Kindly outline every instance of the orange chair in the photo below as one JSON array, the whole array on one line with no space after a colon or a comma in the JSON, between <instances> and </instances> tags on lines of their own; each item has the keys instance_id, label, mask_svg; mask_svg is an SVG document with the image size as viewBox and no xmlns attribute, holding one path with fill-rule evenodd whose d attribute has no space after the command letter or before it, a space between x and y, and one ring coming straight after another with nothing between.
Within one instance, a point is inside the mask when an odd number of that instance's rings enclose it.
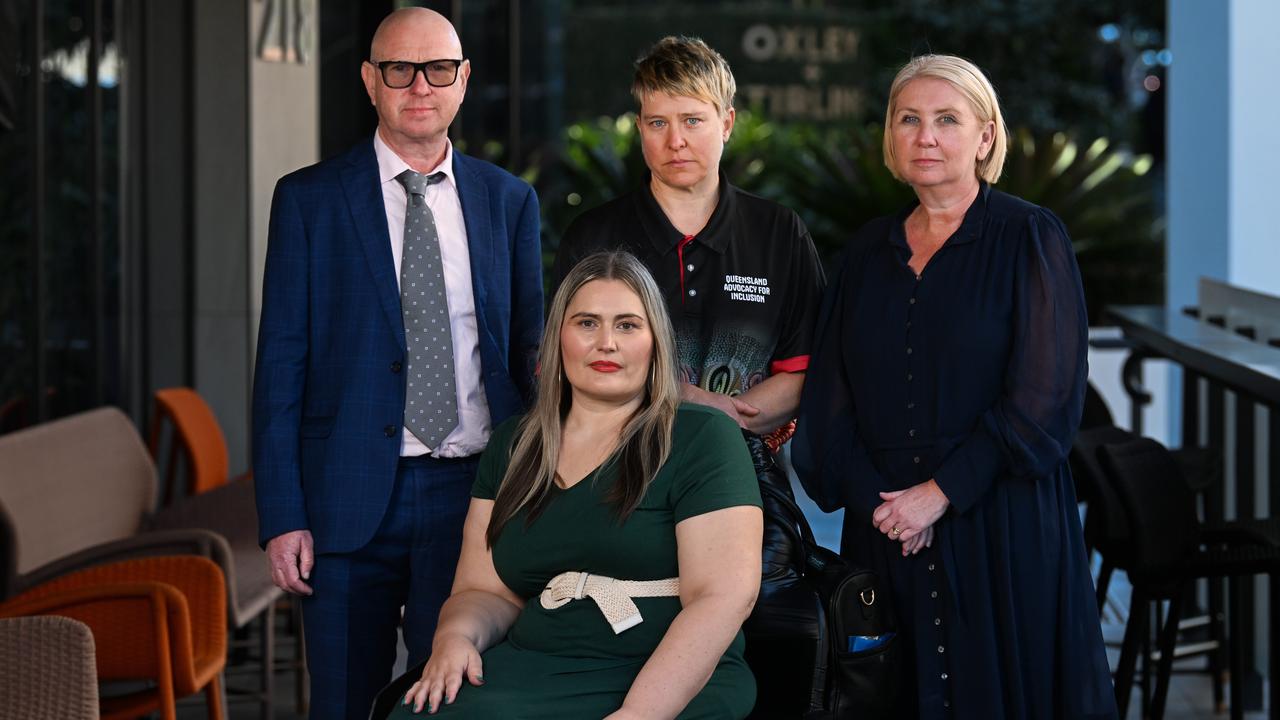
<instances>
[{"instance_id":1,"label":"orange chair","mask_svg":"<svg viewBox=\"0 0 1280 720\"><path fill-rule=\"evenodd\" d=\"M273 717L274 675L276 656L274 632L277 600L284 595L273 583L257 538L257 520L251 472L228 480L228 453L223 432L213 412L198 392L185 386L157 390L150 434L150 454L158 463L164 422L173 425L164 496L170 504L151 518L150 527L154 530L201 528L216 532L226 539L231 549L234 561L228 571L228 584L233 589L229 606L231 627L241 631L254 619L262 619L259 637L260 683L259 696L263 718ZM298 671L297 704L300 709L306 706L305 665L300 635L297 655L290 664ZM186 497L176 498L176 459L184 455L188 478ZM294 599L289 608L296 616L300 611Z\"/></svg>"},{"instance_id":2,"label":"orange chair","mask_svg":"<svg viewBox=\"0 0 1280 720\"><path fill-rule=\"evenodd\" d=\"M226 592L221 570L210 560L193 556L173 556L136 559L96 566L56 578L0 604L0 617L60 615L84 622L93 632L99 681L153 681L156 686L124 696L101 699L103 720L133 718L158 710L164 720L176 719L176 698L205 691L210 720L224 720L225 710L220 675L226 662Z\"/></svg>"},{"instance_id":3,"label":"orange chair","mask_svg":"<svg viewBox=\"0 0 1280 720\"><path fill-rule=\"evenodd\" d=\"M179 450L185 455L188 480L184 493L188 496L196 495L224 485L228 482L229 460L225 437L217 420L209 406L196 391L185 387L174 387L155 391L155 404L150 431L149 448L152 457L158 465L163 422L167 419L174 427L161 503L167 504L175 500Z\"/></svg>"}]
</instances>

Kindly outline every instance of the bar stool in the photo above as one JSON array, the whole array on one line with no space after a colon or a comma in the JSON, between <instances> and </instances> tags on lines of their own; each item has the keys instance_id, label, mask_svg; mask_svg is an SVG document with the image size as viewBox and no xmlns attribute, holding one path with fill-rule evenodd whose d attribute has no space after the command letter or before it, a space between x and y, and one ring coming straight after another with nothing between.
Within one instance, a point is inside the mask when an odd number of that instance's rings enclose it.
<instances>
[{"instance_id":1,"label":"bar stool","mask_svg":"<svg viewBox=\"0 0 1280 720\"><path fill-rule=\"evenodd\" d=\"M1269 575L1272 597L1280 597L1280 549L1247 523L1201 524L1197 514L1195 492L1188 485L1179 466L1168 450L1149 438L1138 438L1102 446L1099 451L1101 464L1124 509L1131 548L1128 573L1134 589L1116 679L1117 704L1123 713L1129 701L1140 643L1147 627L1150 601L1169 601L1167 616L1158 634L1160 655L1150 717L1163 718L1179 622L1189 589L1199 578L1229 578L1233 610L1229 615L1228 638L1233 647L1229 661L1232 678L1240 678L1243 664L1236 641L1241 637L1242 619L1234 604L1243 593L1241 579L1258 574ZM1231 718L1243 718L1241 682L1231 683ZM1271 667L1271 700L1273 709L1280 700L1275 663ZM1271 646L1273 655L1280 646L1280 631L1273 613L1271 625Z\"/></svg>"}]
</instances>

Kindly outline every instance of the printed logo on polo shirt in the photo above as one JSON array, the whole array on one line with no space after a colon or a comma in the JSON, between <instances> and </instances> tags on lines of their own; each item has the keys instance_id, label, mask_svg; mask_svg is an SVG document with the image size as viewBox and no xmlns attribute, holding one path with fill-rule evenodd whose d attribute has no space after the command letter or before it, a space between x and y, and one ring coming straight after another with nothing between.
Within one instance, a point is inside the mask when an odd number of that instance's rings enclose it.
<instances>
[{"instance_id":1,"label":"printed logo on polo shirt","mask_svg":"<svg viewBox=\"0 0 1280 720\"><path fill-rule=\"evenodd\" d=\"M769 281L767 277L755 277L730 274L726 274L723 289L729 296L731 300L756 303L765 303L770 293Z\"/></svg>"}]
</instances>

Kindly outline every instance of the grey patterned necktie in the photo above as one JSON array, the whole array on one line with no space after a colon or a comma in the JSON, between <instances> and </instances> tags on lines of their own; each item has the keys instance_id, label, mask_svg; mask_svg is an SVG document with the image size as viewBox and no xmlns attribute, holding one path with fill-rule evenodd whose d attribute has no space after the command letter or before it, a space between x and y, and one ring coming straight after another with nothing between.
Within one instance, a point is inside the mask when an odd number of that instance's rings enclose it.
<instances>
[{"instance_id":1,"label":"grey patterned necktie","mask_svg":"<svg viewBox=\"0 0 1280 720\"><path fill-rule=\"evenodd\" d=\"M434 452L458 423L452 338L439 238L434 218L425 197L427 187L445 179L443 172L428 176L408 169L396 177L408 193L400 275L401 302L407 349L407 380L404 424L420 441Z\"/></svg>"}]
</instances>

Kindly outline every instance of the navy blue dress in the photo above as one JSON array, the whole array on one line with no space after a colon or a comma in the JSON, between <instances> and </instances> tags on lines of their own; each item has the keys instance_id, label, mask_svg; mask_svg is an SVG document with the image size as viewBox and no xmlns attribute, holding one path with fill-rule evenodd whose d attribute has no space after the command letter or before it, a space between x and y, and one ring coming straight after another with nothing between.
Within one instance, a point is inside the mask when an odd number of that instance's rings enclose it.
<instances>
[{"instance_id":1,"label":"navy blue dress","mask_svg":"<svg viewBox=\"0 0 1280 720\"><path fill-rule=\"evenodd\" d=\"M803 395L793 457L806 490L825 511L846 508L841 553L879 573L893 590L901 645L915 665L903 717L1062 718L1113 718L1116 711L1077 511L1076 498L1066 459L1081 414L1086 376L1087 319L1079 274L1066 230L1053 213L984 185L959 227L918 276L910 269L904 222L911 209L867 223L849 243L840 272L827 291ZM909 558L870 522L882 491L904 489L934 477L952 504L937 524L933 548Z\"/></svg>"}]
</instances>

